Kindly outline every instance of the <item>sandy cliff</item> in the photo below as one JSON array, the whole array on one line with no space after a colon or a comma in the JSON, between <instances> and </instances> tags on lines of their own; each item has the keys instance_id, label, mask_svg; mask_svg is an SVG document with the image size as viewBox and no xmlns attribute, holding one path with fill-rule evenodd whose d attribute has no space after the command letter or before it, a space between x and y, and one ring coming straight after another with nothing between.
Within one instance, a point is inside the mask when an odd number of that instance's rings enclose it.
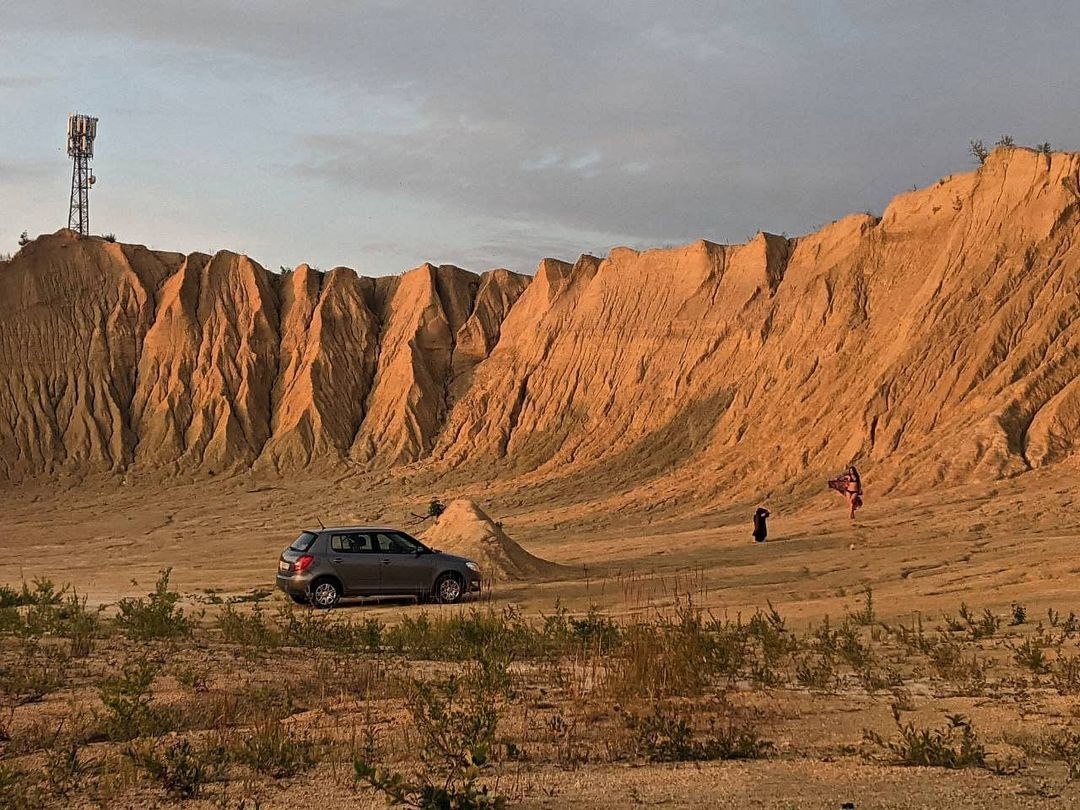
<instances>
[{"instance_id":1,"label":"sandy cliff","mask_svg":"<svg viewBox=\"0 0 1080 810\"><path fill-rule=\"evenodd\" d=\"M822 476L855 458L882 488L914 489L1014 475L1038 466L1071 463L1080 435L1080 355L1076 352L1080 296L1080 155L1002 149L977 170L895 198L881 218L853 215L797 240L762 234L744 245L695 244L668 250L616 250L603 259L585 255L573 265L545 259L532 280L500 269L479 275L454 267L425 265L396 278L365 279L342 267L325 274L304 266L278 277L243 256L160 253L62 233L40 238L0 267L0 479L10 481L63 471L108 471L129 468L192 473L246 468L298 469L319 460L370 468L417 461L464 476L501 477L572 489L582 480L633 500L722 491L740 497L819 490Z\"/></svg>"}]
</instances>

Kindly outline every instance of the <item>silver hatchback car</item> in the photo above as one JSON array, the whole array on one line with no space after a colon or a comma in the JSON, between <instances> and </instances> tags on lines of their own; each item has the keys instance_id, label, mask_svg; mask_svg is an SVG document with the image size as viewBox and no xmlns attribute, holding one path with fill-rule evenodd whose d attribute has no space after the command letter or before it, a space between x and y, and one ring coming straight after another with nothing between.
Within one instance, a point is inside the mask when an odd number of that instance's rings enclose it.
<instances>
[{"instance_id":1,"label":"silver hatchback car","mask_svg":"<svg viewBox=\"0 0 1080 810\"><path fill-rule=\"evenodd\" d=\"M403 531L386 527L342 526L305 530L280 556L276 581L278 587L298 603L309 603L318 608L332 608L343 598L383 595L414 596L420 601L458 602L467 594L479 592L481 587L480 567L474 561L433 550Z\"/></svg>"}]
</instances>

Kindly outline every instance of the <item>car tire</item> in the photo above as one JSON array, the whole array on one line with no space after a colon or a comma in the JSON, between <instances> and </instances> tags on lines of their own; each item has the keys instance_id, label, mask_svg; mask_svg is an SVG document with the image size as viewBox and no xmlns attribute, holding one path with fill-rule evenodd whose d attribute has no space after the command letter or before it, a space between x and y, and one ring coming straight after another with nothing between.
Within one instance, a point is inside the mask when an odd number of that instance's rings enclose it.
<instances>
[{"instance_id":1,"label":"car tire","mask_svg":"<svg viewBox=\"0 0 1080 810\"><path fill-rule=\"evenodd\" d=\"M452 604L460 601L464 594L464 582L460 576L451 572L442 574L436 581L433 590L434 599L441 604Z\"/></svg>"},{"instance_id":2,"label":"car tire","mask_svg":"<svg viewBox=\"0 0 1080 810\"><path fill-rule=\"evenodd\" d=\"M313 583L311 587L310 598L310 602L312 606L318 609L329 609L335 607L338 603L342 595L341 587L334 581L330 579L322 579Z\"/></svg>"},{"instance_id":3,"label":"car tire","mask_svg":"<svg viewBox=\"0 0 1080 810\"><path fill-rule=\"evenodd\" d=\"M302 594L290 593L289 596L293 602L299 605L305 605L309 604L309 599L306 594Z\"/></svg>"}]
</instances>

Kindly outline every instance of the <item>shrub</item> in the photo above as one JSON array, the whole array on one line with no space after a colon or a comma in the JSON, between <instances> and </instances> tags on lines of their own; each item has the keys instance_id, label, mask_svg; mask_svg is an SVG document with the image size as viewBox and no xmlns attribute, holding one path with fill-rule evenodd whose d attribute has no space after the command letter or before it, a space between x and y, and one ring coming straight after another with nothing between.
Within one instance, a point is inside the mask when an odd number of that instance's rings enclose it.
<instances>
[{"instance_id":1,"label":"shrub","mask_svg":"<svg viewBox=\"0 0 1080 810\"><path fill-rule=\"evenodd\" d=\"M133 745L125 749L125 754L140 768L144 770L154 779L159 782L171 798L185 800L199 797L204 784L221 779L225 774L226 752L220 741L198 746L192 744L189 740L183 738L164 746L152 743L139 746Z\"/></svg>"},{"instance_id":2,"label":"shrub","mask_svg":"<svg viewBox=\"0 0 1080 810\"><path fill-rule=\"evenodd\" d=\"M1038 144L1035 148L1037 152L1048 155L1052 153L1052 147L1050 142L1045 142Z\"/></svg>"},{"instance_id":3,"label":"shrub","mask_svg":"<svg viewBox=\"0 0 1080 810\"><path fill-rule=\"evenodd\" d=\"M1070 656L1062 655L1057 658L1051 671L1052 679L1056 690L1063 695L1077 694L1080 690L1080 656Z\"/></svg>"},{"instance_id":4,"label":"shrub","mask_svg":"<svg viewBox=\"0 0 1080 810\"><path fill-rule=\"evenodd\" d=\"M259 772L277 779L289 778L314 767L317 761L315 742L308 737L296 734L279 720L269 720L257 724L253 732L231 748L233 758Z\"/></svg>"},{"instance_id":5,"label":"shrub","mask_svg":"<svg viewBox=\"0 0 1080 810\"><path fill-rule=\"evenodd\" d=\"M260 606L256 604L250 613L243 613L230 604L226 604L218 615L216 623L225 642L262 649L278 646L282 639L282 631L265 620Z\"/></svg>"},{"instance_id":6,"label":"shrub","mask_svg":"<svg viewBox=\"0 0 1080 810\"><path fill-rule=\"evenodd\" d=\"M980 164L984 164L989 155L989 150L986 148L981 140L974 140L970 141L970 152L974 160Z\"/></svg>"},{"instance_id":7,"label":"shrub","mask_svg":"<svg viewBox=\"0 0 1080 810\"><path fill-rule=\"evenodd\" d=\"M1027 638L1024 643L1012 648L1015 662L1035 674L1046 674L1049 670L1049 663L1042 646L1036 638Z\"/></svg>"},{"instance_id":8,"label":"shrub","mask_svg":"<svg viewBox=\"0 0 1080 810\"><path fill-rule=\"evenodd\" d=\"M503 808L506 802L505 798L480 785L479 780L493 747L498 714L495 701L499 694L497 687L501 679L493 667L477 667L469 668L464 675L452 675L448 679L429 683L414 680L411 685L411 699L408 704L412 724L417 733L416 758L420 767L412 774L408 775L375 767L372 763L360 760L354 762L355 776L358 781L385 795L389 802L422 808Z\"/></svg>"},{"instance_id":9,"label":"shrub","mask_svg":"<svg viewBox=\"0 0 1080 810\"><path fill-rule=\"evenodd\" d=\"M1003 148L1013 148L1015 145L1015 141L1011 135L1003 134L999 138L994 147Z\"/></svg>"},{"instance_id":10,"label":"shrub","mask_svg":"<svg viewBox=\"0 0 1080 810\"><path fill-rule=\"evenodd\" d=\"M107 740L126 741L144 734L156 734L163 730L166 718L159 714L152 705L152 685L161 665L146 658L140 658L125 665L119 674L108 677L99 688L99 695L105 707L105 715L101 718L102 732Z\"/></svg>"},{"instance_id":11,"label":"shrub","mask_svg":"<svg viewBox=\"0 0 1080 810\"><path fill-rule=\"evenodd\" d=\"M276 618L281 645L337 650L349 652L378 649L382 640L383 626L377 619L368 619L358 625L343 619L332 617L326 613L299 609L289 606L280 608Z\"/></svg>"},{"instance_id":12,"label":"shrub","mask_svg":"<svg viewBox=\"0 0 1080 810\"><path fill-rule=\"evenodd\" d=\"M899 709L894 705L893 716L900 735L896 740L886 740L881 735L869 730L864 730L864 739L891 753L896 764L953 769L986 766L986 755L984 747L969 720L961 715L948 715L945 727L936 729L918 729L913 722L902 723Z\"/></svg>"},{"instance_id":13,"label":"shrub","mask_svg":"<svg viewBox=\"0 0 1080 810\"><path fill-rule=\"evenodd\" d=\"M703 621L700 611L686 605L680 607L674 618L661 617L651 622L637 622L622 629L622 642L606 662L608 670L607 688L618 697L642 696L655 699L670 696L697 694L715 678L733 679L747 660L749 641L752 636L760 645L764 673L770 667L777 643L774 635L777 631L763 618L755 617L747 627Z\"/></svg>"},{"instance_id":14,"label":"shrub","mask_svg":"<svg viewBox=\"0 0 1080 810\"><path fill-rule=\"evenodd\" d=\"M169 580L172 568L162 570L153 592L146 598L125 598L118 602L119 613L115 621L129 637L137 639L169 639L189 635L191 630L189 621L177 604L180 598L180 594L169 590Z\"/></svg>"},{"instance_id":15,"label":"shrub","mask_svg":"<svg viewBox=\"0 0 1080 810\"><path fill-rule=\"evenodd\" d=\"M806 687L824 690L832 687L836 680L837 673L835 663L831 654L826 651L814 654L807 654L798 659L795 666L795 675L797 683Z\"/></svg>"},{"instance_id":16,"label":"shrub","mask_svg":"<svg viewBox=\"0 0 1080 810\"><path fill-rule=\"evenodd\" d=\"M43 649L38 641L27 640L11 663L0 667L0 694L13 700L16 706L40 701L43 697L64 684L67 659L60 651Z\"/></svg>"},{"instance_id":17,"label":"shrub","mask_svg":"<svg viewBox=\"0 0 1080 810\"><path fill-rule=\"evenodd\" d=\"M1010 622L1010 626L1017 626L1025 624L1027 621L1026 609L1024 605L1017 603L1013 603L1011 607L1012 613L1012 618Z\"/></svg>"},{"instance_id":18,"label":"shrub","mask_svg":"<svg viewBox=\"0 0 1080 810\"><path fill-rule=\"evenodd\" d=\"M863 590L864 600L863 606L859 609L847 615L856 625L867 626L874 624L876 617L873 601L873 592L871 587L868 586Z\"/></svg>"},{"instance_id":19,"label":"shrub","mask_svg":"<svg viewBox=\"0 0 1080 810\"><path fill-rule=\"evenodd\" d=\"M1068 769L1068 777L1071 782L1080 779L1080 734L1071 730L1064 730L1063 732L1046 740L1043 746L1044 753L1051 758L1059 760L1065 763Z\"/></svg>"},{"instance_id":20,"label":"shrub","mask_svg":"<svg viewBox=\"0 0 1080 810\"><path fill-rule=\"evenodd\" d=\"M753 727L746 723L738 724L732 722L719 728L711 721L709 735L701 740L695 739L691 725L687 719L666 710L658 704L651 717L642 718L632 715L628 718L628 725L637 733L638 749L654 762L702 761L709 760L752 759L766 757L773 747L771 743L761 738Z\"/></svg>"},{"instance_id":21,"label":"shrub","mask_svg":"<svg viewBox=\"0 0 1080 810\"><path fill-rule=\"evenodd\" d=\"M103 239L107 242L112 243L116 243L116 237L114 233L103 234Z\"/></svg>"}]
</instances>

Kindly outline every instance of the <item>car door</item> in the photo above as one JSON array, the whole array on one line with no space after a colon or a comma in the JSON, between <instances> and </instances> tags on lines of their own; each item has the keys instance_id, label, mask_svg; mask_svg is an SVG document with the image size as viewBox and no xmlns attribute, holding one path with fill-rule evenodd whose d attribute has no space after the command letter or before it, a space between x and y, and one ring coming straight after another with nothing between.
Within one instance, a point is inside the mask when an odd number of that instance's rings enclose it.
<instances>
[{"instance_id":1,"label":"car door","mask_svg":"<svg viewBox=\"0 0 1080 810\"><path fill-rule=\"evenodd\" d=\"M429 589L432 584L431 554L416 554L418 546L396 532L380 532L375 535L375 542L382 571L383 592L391 594L417 594Z\"/></svg>"},{"instance_id":2,"label":"car door","mask_svg":"<svg viewBox=\"0 0 1080 810\"><path fill-rule=\"evenodd\" d=\"M379 593L382 585L381 566L374 547L374 537L369 534L341 532L331 534L329 542L329 560L333 569L341 581L347 595L365 595Z\"/></svg>"}]
</instances>

